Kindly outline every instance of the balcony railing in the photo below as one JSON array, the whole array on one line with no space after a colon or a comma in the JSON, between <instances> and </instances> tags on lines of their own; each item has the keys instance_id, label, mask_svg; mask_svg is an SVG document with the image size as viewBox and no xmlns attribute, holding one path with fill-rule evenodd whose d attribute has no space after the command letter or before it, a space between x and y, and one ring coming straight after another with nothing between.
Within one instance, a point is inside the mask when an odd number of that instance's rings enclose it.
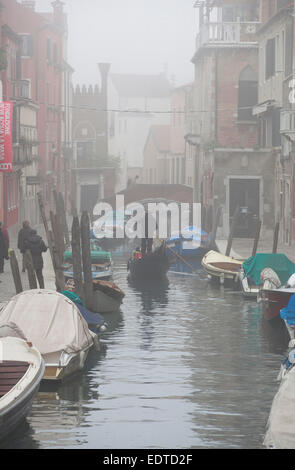
<instances>
[{"instance_id":1,"label":"balcony railing","mask_svg":"<svg viewBox=\"0 0 295 470\"><path fill-rule=\"evenodd\" d=\"M292 141L295 141L295 110L291 110L289 111L282 111L281 113L280 126L280 130L281 134L283 134L291 138Z\"/></svg>"},{"instance_id":2,"label":"balcony railing","mask_svg":"<svg viewBox=\"0 0 295 470\"><path fill-rule=\"evenodd\" d=\"M209 22L211 23L203 24L198 35L197 34L196 46L197 50L204 45L236 44L243 43L251 43L256 44L256 33L260 23L256 22L251 22L247 23L241 22Z\"/></svg>"},{"instance_id":3,"label":"balcony railing","mask_svg":"<svg viewBox=\"0 0 295 470\"><path fill-rule=\"evenodd\" d=\"M13 82L13 84L12 88L13 98L22 99L30 99L31 97L31 89L30 85L31 85L29 80L20 80Z\"/></svg>"}]
</instances>

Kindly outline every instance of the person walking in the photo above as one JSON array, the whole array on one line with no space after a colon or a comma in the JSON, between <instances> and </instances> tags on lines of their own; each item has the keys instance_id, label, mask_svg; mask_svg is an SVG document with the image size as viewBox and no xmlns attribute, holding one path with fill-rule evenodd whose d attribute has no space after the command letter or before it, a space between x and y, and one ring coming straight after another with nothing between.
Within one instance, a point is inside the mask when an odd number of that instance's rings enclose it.
<instances>
[{"instance_id":1,"label":"person walking","mask_svg":"<svg viewBox=\"0 0 295 470\"><path fill-rule=\"evenodd\" d=\"M43 269L43 260L42 253L47 251L47 247L44 242L42 238L38 235L36 230L31 230L29 235L24 241L24 248L26 252L27 248L31 253L33 261L34 269L36 273L36 277L37 277L40 289L44 289L44 280L42 271Z\"/></svg>"},{"instance_id":2,"label":"person walking","mask_svg":"<svg viewBox=\"0 0 295 470\"><path fill-rule=\"evenodd\" d=\"M32 229L31 229L29 221L23 221L22 228L19 232L18 235L18 245L17 243L18 248L23 256L22 263L22 272L25 272L25 257L24 259L25 249L24 244L26 239L27 239L30 234Z\"/></svg>"},{"instance_id":3,"label":"person walking","mask_svg":"<svg viewBox=\"0 0 295 470\"><path fill-rule=\"evenodd\" d=\"M5 241L7 246L8 251L9 250L10 244L9 236L7 228L4 226L2 221L0 221L0 229L1 229L4 236Z\"/></svg>"},{"instance_id":4,"label":"person walking","mask_svg":"<svg viewBox=\"0 0 295 470\"><path fill-rule=\"evenodd\" d=\"M8 254L8 247L3 233L1 229L0 230L0 273L3 273L4 271L4 259L8 260L9 259Z\"/></svg>"}]
</instances>

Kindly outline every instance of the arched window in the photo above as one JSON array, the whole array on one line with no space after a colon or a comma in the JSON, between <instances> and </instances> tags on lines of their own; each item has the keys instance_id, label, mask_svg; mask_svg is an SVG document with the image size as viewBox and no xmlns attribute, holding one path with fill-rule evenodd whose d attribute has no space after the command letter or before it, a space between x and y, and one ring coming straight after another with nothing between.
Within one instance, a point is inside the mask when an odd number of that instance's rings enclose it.
<instances>
[{"instance_id":1,"label":"arched window","mask_svg":"<svg viewBox=\"0 0 295 470\"><path fill-rule=\"evenodd\" d=\"M250 66L246 66L242 71L239 78L239 83L238 106L238 121L255 121L256 117L252 113L253 106L257 105L258 97L258 82L257 75Z\"/></svg>"}]
</instances>

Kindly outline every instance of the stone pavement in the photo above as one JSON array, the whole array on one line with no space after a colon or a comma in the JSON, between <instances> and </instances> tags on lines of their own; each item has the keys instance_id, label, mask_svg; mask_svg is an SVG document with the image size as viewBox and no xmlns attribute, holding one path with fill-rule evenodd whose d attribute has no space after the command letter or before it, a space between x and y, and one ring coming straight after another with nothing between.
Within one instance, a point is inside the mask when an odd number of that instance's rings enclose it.
<instances>
[{"instance_id":1,"label":"stone pavement","mask_svg":"<svg viewBox=\"0 0 295 470\"><path fill-rule=\"evenodd\" d=\"M230 256L237 258L246 259L252 256L252 252L254 243L254 240L250 239L242 239L238 238L233 240L232 248ZM278 242L277 253L282 253L286 255L291 261L295 263L295 245L291 246ZM265 238L260 239L258 246L257 253L271 253L273 245L273 239L263 237ZM227 245L227 240L217 240L216 243L221 253L225 254Z\"/></svg>"},{"instance_id":2,"label":"stone pavement","mask_svg":"<svg viewBox=\"0 0 295 470\"><path fill-rule=\"evenodd\" d=\"M13 277L11 271L10 264L9 260L5 260L4 269L4 273L0 275L0 304L8 300L16 294ZM48 249L47 252L43 254L44 266L43 270L43 274L45 282L45 288L54 289L55 291L55 279L50 254ZM22 256L20 252L17 247L17 234L9 232L10 240L10 248L14 250L18 261L20 272L23 287L23 291L29 289L29 285L28 280L27 273L21 273L22 265ZM40 236L42 236L47 246L47 241L45 235L43 226L34 227Z\"/></svg>"}]
</instances>

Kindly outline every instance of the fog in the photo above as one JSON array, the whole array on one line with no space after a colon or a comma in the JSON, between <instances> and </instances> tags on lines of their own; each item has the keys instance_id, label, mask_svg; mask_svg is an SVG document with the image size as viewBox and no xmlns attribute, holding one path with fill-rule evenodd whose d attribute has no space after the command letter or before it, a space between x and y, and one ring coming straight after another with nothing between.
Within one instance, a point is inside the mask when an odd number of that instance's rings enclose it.
<instances>
[{"instance_id":1,"label":"fog","mask_svg":"<svg viewBox=\"0 0 295 470\"><path fill-rule=\"evenodd\" d=\"M74 83L83 83L88 84L97 82L99 78L97 62L111 62L111 72L121 73L154 74L166 72L168 79L174 77L176 86L193 80L193 67L191 60L194 53L195 38L197 30L196 11L193 7L194 0L64 0L64 9L68 16L69 33L68 54L68 61L75 71L73 78ZM36 11L52 11L51 0L36 0Z\"/></svg>"}]
</instances>

